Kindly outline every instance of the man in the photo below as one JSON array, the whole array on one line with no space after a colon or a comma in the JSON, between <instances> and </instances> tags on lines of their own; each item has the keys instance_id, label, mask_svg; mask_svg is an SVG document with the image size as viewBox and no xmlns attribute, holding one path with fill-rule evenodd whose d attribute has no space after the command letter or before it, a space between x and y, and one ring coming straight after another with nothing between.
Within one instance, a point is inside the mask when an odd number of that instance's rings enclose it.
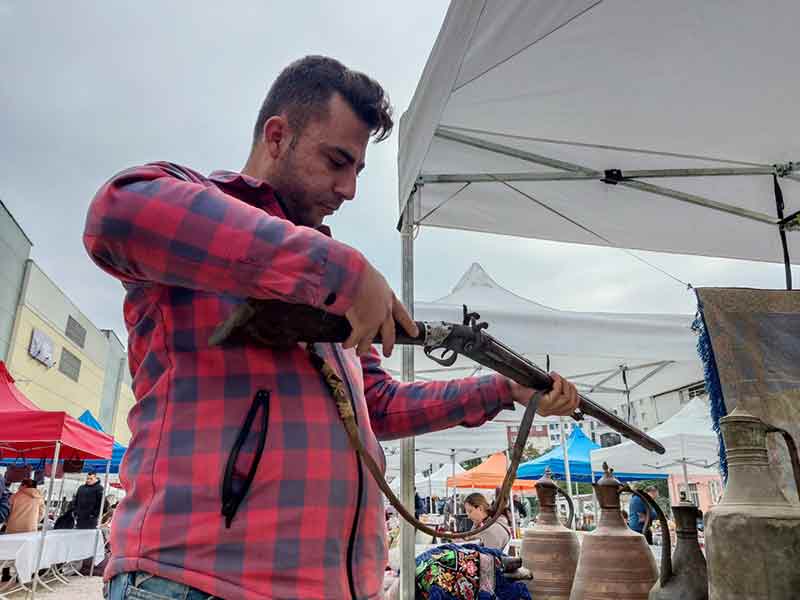
<instances>
[{"instance_id":1,"label":"man","mask_svg":"<svg viewBox=\"0 0 800 600\"><path fill-rule=\"evenodd\" d=\"M75 507L76 529L94 529L98 524L98 518L100 511L104 491L95 472L90 470L87 475L86 482L78 488L75 498Z\"/></svg>"},{"instance_id":2,"label":"man","mask_svg":"<svg viewBox=\"0 0 800 600\"><path fill-rule=\"evenodd\" d=\"M216 172L207 177L172 163L155 163L123 172L100 189L90 207L83 241L96 264L122 281L127 291L124 310L129 334L129 359L137 403L128 415L132 436L120 476L127 492L116 512L112 538L113 557L106 572L111 600L142 590L168 598L199 595L249 600L380 597L386 560L383 501L379 489L351 447L313 351L345 380L366 449L381 462L384 458L377 439L397 438L459 425L478 426L505 408L526 404L533 392L498 375L439 383L401 384L384 372L371 342L380 330L386 357L393 351L396 321L411 334L415 325L382 276L356 249L333 240L322 221L355 196L357 174L364 168L367 142L387 138L393 125L389 101L378 83L326 57L307 57L288 66L271 86L257 118L249 157L241 173ZM349 319L353 333L344 344L318 344L273 350L251 342L210 347L207 342L216 325L247 297L310 305ZM578 405L575 387L555 375L555 388L540 400L540 413L568 414Z\"/></svg>"},{"instance_id":3,"label":"man","mask_svg":"<svg viewBox=\"0 0 800 600\"><path fill-rule=\"evenodd\" d=\"M645 531L645 525L647 518L648 507L646 507L644 501L636 495L632 495L629 503L628 518L628 524L631 529L639 533L643 533L649 545L653 544L651 525L658 516L654 509L650 508L650 524ZM658 489L654 486L649 486L643 491L655 500L659 495Z\"/></svg>"}]
</instances>

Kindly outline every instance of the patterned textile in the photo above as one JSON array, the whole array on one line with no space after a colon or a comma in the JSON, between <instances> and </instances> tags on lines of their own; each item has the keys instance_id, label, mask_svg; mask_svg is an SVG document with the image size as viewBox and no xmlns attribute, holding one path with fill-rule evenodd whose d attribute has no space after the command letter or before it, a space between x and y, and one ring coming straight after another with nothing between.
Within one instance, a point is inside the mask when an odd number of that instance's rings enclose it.
<instances>
[{"instance_id":1,"label":"patterned textile","mask_svg":"<svg viewBox=\"0 0 800 600\"><path fill-rule=\"evenodd\" d=\"M145 571L227 599L260 600L283 598L366 598L381 594L385 559L383 495L351 449L329 391L303 348L280 350L251 346L208 347L208 340L216 325L247 297L308 304L341 315L350 307L365 261L359 252L319 231L290 223L268 184L237 173L218 172L208 177L170 163L155 163L125 171L100 188L88 212L83 244L99 267L121 280L126 290L124 313L129 335L129 363L137 402L127 418L133 436L120 473L127 495L115 513L112 540L113 557L105 578L124 572ZM361 358L337 345L318 345L317 350L349 385L364 446L379 462L384 459L377 439L402 437L459 425L478 426L513 404L507 380L494 376L435 383L398 384L381 367L377 352ZM230 523L222 516L223 487Z\"/></svg>"},{"instance_id":2,"label":"patterned textile","mask_svg":"<svg viewBox=\"0 0 800 600\"><path fill-rule=\"evenodd\" d=\"M789 431L796 440L800 440L800 316L800 291L788 291L718 288L699 288L698 292L698 326L700 333L699 349L706 368L706 384L712 403L712 416L718 429L719 418L731 412L738 406L769 424ZM776 436L768 436L771 469L788 501L799 502L786 445Z\"/></svg>"},{"instance_id":3,"label":"patterned textile","mask_svg":"<svg viewBox=\"0 0 800 600\"><path fill-rule=\"evenodd\" d=\"M418 594L425 600L429 599L432 586L436 586L456 600L473 600L477 597L480 586L480 555L478 551L456 547L447 547L431 551L426 559L417 559L416 576L416 585Z\"/></svg>"},{"instance_id":4,"label":"patterned textile","mask_svg":"<svg viewBox=\"0 0 800 600\"><path fill-rule=\"evenodd\" d=\"M416 596L425 600L532 600L526 584L518 581L508 581L504 575L500 558L503 555L501 551L473 544L444 544L416 556ZM493 589L490 593L481 584L482 576L481 569L487 556L492 558L489 564L494 568Z\"/></svg>"}]
</instances>

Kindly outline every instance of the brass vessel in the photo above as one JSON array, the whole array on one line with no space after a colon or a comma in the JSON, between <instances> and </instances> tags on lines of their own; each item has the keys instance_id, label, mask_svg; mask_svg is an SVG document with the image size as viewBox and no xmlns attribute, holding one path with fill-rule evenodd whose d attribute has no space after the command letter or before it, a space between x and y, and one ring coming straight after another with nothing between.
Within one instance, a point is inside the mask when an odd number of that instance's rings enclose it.
<instances>
[{"instance_id":1,"label":"brass vessel","mask_svg":"<svg viewBox=\"0 0 800 600\"><path fill-rule=\"evenodd\" d=\"M681 492L681 502L671 507L675 521L676 535L676 546L674 554L671 553L671 540L666 518L660 507L654 500L649 498L649 504L657 513L661 527L662 537L662 554L659 578L649 594L649 600L708 600L708 583L707 564L698 541L697 519L702 517L702 513L693 503L686 501L686 494Z\"/></svg>"},{"instance_id":2,"label":"brass vessel","mask_svg":"<svg viewBox=\"0 0 800 600\"><path fill-rule=\"evenodd\" d=\"M792 504L784 497L770 473L767 449L767 433L782 433L788 447L795 480L800 495L800 461L795 443L788 432L773 427L752 415L738 408L720 421L728 463L728 479L722 501L705 514L706 551L708 560L709 594L710 600L796 600L800 594L800 505Z\"/></svg>"},{"instance_id":3,"label":"brass vessel","mask_svg":"<svg viewBox=\"0 0 800 600\"><path fill-rule=\"evenodd\" d=\"M570 600L646 600L658 574L654 556L651 552L643 535L631 530L623 520L620 511L620 491L628 491L637 495L647 502L646 495L621 484L613 475L613 470L604 462L604 476L593 485L601 510L600 519L596 530L583 536L581 551Z\"/></svg>"},{"instance_id":4,"label":"brass vessel","mask_svg":"<svg viewBox=\"0 0 800 600\"><path fill-rule=\"evenodd\" d=\"M574 506L572 500L551 478L551 469L547 467L543 476L537 481L536 490L540 505L540 511L535 526L526 530L523 535L521 553L524 566L533 573L533 581L527 583L531 596L538 600L569 600L580 551L580 546L575 532L570 529L574 516ZM556 496L559 492L564 496L569 506L569 514L566 528L559 520L556 510Z\"/></svg>"}]
</instances>

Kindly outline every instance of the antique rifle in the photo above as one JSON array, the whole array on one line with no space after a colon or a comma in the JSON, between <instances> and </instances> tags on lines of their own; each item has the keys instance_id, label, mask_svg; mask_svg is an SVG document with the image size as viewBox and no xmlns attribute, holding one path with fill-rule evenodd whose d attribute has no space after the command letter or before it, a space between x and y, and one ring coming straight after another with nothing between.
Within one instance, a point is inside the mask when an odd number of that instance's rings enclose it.
<instances>
[{"instance_id":1,"label":"antique rifle","mask_svg":"<svg viewBox=\"0 0 800 600\"><path fill-rule=\"evenodd\" d=\"M353 409L342 380L313 350L314 343L341 343L349 337L352 330L347 319L309 306L270 300L250 300L243 303L216 329L209 340L210 345L233 344L247 342L272 347L291 347L301 342L309 344L309 354L320 370L333 394L341 418L351 443L386 496L404 518L419 530L434 536L451 539L473 536L491 526L505 508L541 394L552 390L553 380L545 371L486 332L488 324L480 321L480 315L469 312L464 305L463 323L417 321L418 334L415 338L407 334L400 325L396 325L396 344L421 346L426 356L442 366L452 366L460 354L537 392L526 407L511 455L511 462L498 495L495 516L481 527L464 534L439 532L420 522L408 511L386 483L381 470L363 446L353 415ZM648 450L662 454L666 451L658 441L581 395L578 409L570 416L578 422L588 415ZM374 343L381 343L379 335Z\"/></svg>"},{"instance_id":2,"label":"antique rifle","mask_svg":"<svg viewBox=\"0 0 800 600\"><path fill-rule=\"evenodd\" d=\"M466 356L475 362L537 391L548 392L552 387L553 382L549 374L518 353L487 333L488 324L480 321L480 314L468 312L465 305L463 323L416 321L419 332L417 337L410 337L400 325L396 326L396 344L421 346L426 356L443 367L452 366L460 355ZM210 340L213 346L229 340L248 338L268 346L293 345L299 342L344 342L352 331L347 319L307 306L268 300L248 300L216 329ZM571 417L578 422L588 415L650 451L662 454L666 451L659 442L581 394L579 408ZM380 343L380 335L374 341Z\"/></svg>"}]
</instances>

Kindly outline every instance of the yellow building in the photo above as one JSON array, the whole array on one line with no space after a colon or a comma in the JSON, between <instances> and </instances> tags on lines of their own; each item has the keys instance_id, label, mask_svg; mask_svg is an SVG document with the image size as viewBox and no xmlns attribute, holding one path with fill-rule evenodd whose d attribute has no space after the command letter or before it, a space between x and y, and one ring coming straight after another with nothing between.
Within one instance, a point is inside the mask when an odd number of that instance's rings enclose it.
<instances>
[{"instance_id":1,"label":"yellow building","mask_svg":"<svg viewBox=\"0 0 800 600\"><path fill-rule=\"evenodd\" d=\"M46 410L63 410L76 417L88 409L107 431L125 446L131 437L125 420L134 401L125 348L113 331L98 329L45 274L32 260L27 260L6 358L7 367L14 377L20 390L39 407Z\"/></svg>"}]
</instances>

